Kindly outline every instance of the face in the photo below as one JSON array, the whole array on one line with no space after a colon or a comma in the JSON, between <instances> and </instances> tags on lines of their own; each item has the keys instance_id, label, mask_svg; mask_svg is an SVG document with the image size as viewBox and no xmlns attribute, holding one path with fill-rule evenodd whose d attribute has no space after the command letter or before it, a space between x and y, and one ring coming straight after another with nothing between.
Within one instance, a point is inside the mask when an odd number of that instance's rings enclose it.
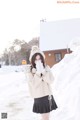
<instances>
[{"instance_id":1,"label":"face","mask_svg":"<svg viewBox=\"0 0 80 120\"><path fill-rule=\"evenodd\" d=\"M35 63L39 61L41 61L40 55L37 55L35 59Z\"/></svg>"},{"instance_id":2,"label":"face","mask_svg":"<svg viewBox=\"0 0 80 120\"><path fill-rule=\"evenodd\" d=\"M39 60L40 60L40 55L37 55L35 59L36 61Z\"/></svg>"},{"instance_id":3,"label":"face","mask_svg":"<svg viewBox=\"0 0 80 120\"><path fill-rule=\"evenodd\" d=\"M44 66L44 60L42 55L37 53L33 55L35 56L32 57L32 65L35 69L36 65L36 64L41 63L39 62L43 63Z\"/></svg>"}]
</instances>

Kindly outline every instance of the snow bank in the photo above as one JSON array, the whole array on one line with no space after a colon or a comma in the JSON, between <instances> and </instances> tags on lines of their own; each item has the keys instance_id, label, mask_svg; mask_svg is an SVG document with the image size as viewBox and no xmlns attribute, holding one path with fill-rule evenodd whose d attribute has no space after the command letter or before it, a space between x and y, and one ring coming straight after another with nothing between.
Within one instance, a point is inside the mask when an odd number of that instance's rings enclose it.
<instances>
[{"instance_id":1,"label":"snow bank","mask_svg":"<svg viewBox=\"0 0 80 120\"><path fill-rule=\"evenodd\" d=\"M80 54L79 54L80 52L78 48L77 51L75 51L69 54L66 54L62 60L57 64L53 66L52 71L55 77L54 85L53 86L54 96L59 107L58 111L57 109L54 115L54 120L80 120L80 114L79 116L80 108L80 103L79 105L80 97Z\"/></svg>"}]
</instances>

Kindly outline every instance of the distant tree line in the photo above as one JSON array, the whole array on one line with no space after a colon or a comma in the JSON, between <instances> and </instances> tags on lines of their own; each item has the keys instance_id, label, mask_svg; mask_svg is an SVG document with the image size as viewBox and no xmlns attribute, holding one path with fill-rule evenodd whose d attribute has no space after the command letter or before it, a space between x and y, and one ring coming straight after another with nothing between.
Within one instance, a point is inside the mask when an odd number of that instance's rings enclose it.
<instances>
[{"instance_id":1,"label":"distant tree line","mask_svg":"<svg viewBox=\"0 0 80 120\"><path fill-rule=\"evenodd\" d=\"M5 63L5 65L21 65L22 64L22 60L26 60L27 62L28 63L29 63L29 59L30 51L32 46L35 45L39 46L39 37L35 37L37 38L34 38L30 41L27 43L27 42L23 40L15 39L12 44L9 48L5 48L5 49L1 58L0 59L1 62Z\"/></svg>"}]
</instances>

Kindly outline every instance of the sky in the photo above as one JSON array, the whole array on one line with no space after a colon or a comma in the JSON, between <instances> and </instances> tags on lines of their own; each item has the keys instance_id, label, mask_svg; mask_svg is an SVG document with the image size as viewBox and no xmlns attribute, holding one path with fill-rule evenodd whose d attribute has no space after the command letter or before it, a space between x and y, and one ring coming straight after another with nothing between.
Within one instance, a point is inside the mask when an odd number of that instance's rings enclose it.
<instances>
[{"instance_id":1,"label":"sky","mask_svg":"<svg viewBox=\"0 0 80 120\"><path fill-rule=\"evenodd\" d=\"M58 0L0 0L0 54L2 53L4 49L10 45L10 41L11 42L15 39L26 40L24 41L28 42L34 37L38 37L40 34L40 20L45 19L47 20L45 21L51 21L64 19L75 18L80 18L80 3L56 3L61 0L56 1ZM74 0L74 1L78 1L79 2L78 0ZM62 2L63 0L61 1ZM64 0L65 1L67 0Z\"/></svg>"},{"instance_id":2,"label":"sky","mask_svg":"<svg viewBox=\"0 0 80 120\"><path fill-rule=\"evenodd\" d=\"M80 41L80 18L73 18L75 19L71 18L73 19L62 20L51 22L41 22L40 27L40 39L39 46L42 51L50 50L65 49L65 48L68 49L71 41ZM46 44L44 48L45 41L46 39Z\"/></svg>"}]
</instances>

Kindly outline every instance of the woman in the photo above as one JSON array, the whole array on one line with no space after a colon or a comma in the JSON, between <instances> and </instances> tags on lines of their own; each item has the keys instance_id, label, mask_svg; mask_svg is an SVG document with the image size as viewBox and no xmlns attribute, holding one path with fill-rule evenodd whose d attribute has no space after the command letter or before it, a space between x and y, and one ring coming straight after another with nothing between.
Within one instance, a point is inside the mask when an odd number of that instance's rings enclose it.
<instances>
[{"instance_id":1,"label":"woman","mask_svg":"<svg viewBox=\"0 0 80 120\"><path fill-rule=\"evenodd\" d=\"M42 120L49 120L49 115L51 111L56 109L57 107L57 105L54 99L52 93L53 95L50 84L52 84L54 79L53 75L50 70L50 68L47 64L46 66L45 60L45 56L43 52L41 51L40 50L37 46L33 46L31 52L30 57L29 61L30 60L31 65L29 66L27 65L26 75L27 79L30 92L31 95L34 100L33 108L33 112L38 113L40 113L42 117Z\"/></svg>"}]
</instances>

